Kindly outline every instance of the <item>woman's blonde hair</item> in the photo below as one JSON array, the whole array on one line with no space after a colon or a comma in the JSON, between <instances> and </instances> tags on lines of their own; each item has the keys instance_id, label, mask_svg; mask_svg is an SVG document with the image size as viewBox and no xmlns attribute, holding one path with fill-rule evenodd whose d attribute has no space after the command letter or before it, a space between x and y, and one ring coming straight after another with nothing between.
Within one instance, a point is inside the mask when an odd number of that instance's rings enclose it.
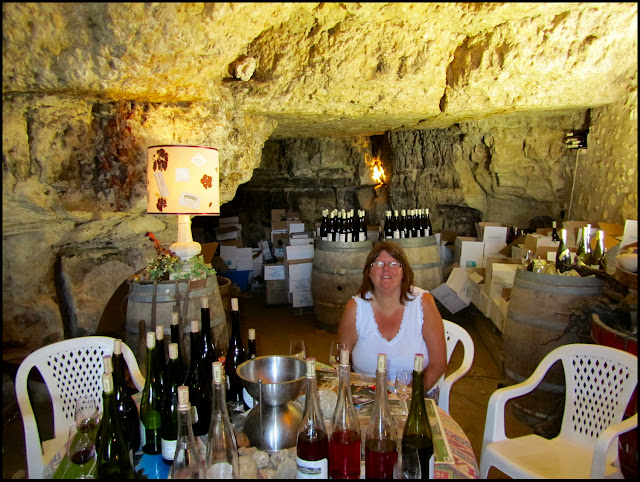
<instances>
[{"instance_id":1,"label":"woman's blonde hair","mask_svg":"<svg viewBox=\"0 0 640 482\"><path fill-rule=\"evenodd\" d=\"M362 283L359 289L359 294L362 299L369 300L366 296L367 292L375 293L375 288L370 278L371 265L376 259L382 251L385 251L398 262L402 264L403 273L400 294L400 302L403 304L410 300L409 296L412 292L411 289L413 285L414 275L404 251L398 244L388 241L382 241L376 243L368 254L363 271L363 278Z\"/></svg>"}]
</instances>

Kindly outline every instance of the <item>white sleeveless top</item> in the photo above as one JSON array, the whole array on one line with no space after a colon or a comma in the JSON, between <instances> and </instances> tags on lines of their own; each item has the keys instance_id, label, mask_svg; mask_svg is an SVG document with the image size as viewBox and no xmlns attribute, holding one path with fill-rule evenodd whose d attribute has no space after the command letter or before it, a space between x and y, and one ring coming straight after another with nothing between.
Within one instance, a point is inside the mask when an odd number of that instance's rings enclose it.
<instances>
[{"instance_id":1,"label":"white sleeveless top","mask_svg":"<svg viewBox=\"0 0 640 482\"><path fill-rule=\"evenodd\" d=\"M354 371L375 377L377 362L377 354L386 352L388 361L387 376L389 380L394 381L398 369L413 370L415 353L424 353L424 367L429 364L429 356L422 332L423 323L422 296L424 289L413 287L413 297L409 295L410 300L406 303L400 328L395 337L390 341L386 340L380 333L377 326L371 302L363 299L358 295L354 296L357 305L356 318L356 327L358 338L352 352L352 363ZM367 293L366 297L371 297L371 293Z\"/></svg>"}]
</instances>

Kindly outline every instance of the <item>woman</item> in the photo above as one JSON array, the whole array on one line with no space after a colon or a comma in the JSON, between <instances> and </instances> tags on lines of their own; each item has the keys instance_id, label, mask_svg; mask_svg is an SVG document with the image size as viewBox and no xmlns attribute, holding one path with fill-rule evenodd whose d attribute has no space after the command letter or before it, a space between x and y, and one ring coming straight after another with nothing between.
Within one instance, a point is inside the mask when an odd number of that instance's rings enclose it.
<instances>
[{"instance_id":1,"label":"woman","mask_svg":"<svg viewBox=\"0 0 640 482\"><path fill-rule=\"evenodd\" d=\"M386 353L389 364L387 370L390 377L394 377L398 369L413 369L414 354L423 352L425 364L424 389L428 393L446 369L446 346L443 322L432 295L426 291L412 286L414 276L405 254L400 246L389 241L377 242L368 255L363 272L363 280L358 294L347 302L339 324L338 333L339 340L350 350L353 370L359 373L375 376L377 353ZM437 398L437 393L433 393L430 398Z\"/></svg>"}]
</instances>

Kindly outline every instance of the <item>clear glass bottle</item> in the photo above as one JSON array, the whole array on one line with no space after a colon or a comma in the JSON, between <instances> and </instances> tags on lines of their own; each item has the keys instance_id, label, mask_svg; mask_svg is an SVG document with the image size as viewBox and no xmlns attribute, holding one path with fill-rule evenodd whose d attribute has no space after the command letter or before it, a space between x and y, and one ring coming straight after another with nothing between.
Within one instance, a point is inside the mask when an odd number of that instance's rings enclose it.
<instances>
[{"instance_id":1,"label":"clear glass bottle","mask_svg":"<svg viewBox=\"0 0 640 482\"><path fill-rule=\"evenodd\" d=\"M173 462L169 474L171 479L200 479L205 478L205 473L203 464L200 456L192 429L191 416L191 406L189 402L189 387L182 385L178 387L177 422L177 438L175 452L173 456Z\"/></svg>"},{"instance_id":2,"label":"clear glass bottle","mask_svg":"<svg viewBox=\"0 0 640 482\"><path fill-rule=\"evenodd\" d=\"M212 366L213 384L213 393L211 411L211 419L206 450L206 460L205 465L207 478L224 479L239 478L238 448L234 432L229 417L226 404L226 398L225 379L223 375L222 362L214 362Z\"/></svg>"},{"instance_id":3,"label":"clear glass bottle","mask_svg":"<svg viewBox=\"0 0 640 482\"><path fill-rule=\"evenodd\" d=\"M361 439L359 422L352 399L350 383L349 351L345 349L340 351L339 384L337 401L332 418L329 446L329 478L359 478L360 474L361 450Z\"/></svg>"},{"instance_id":4,"label":"clear glass bottle","mask_svg":"<svg viewBox=\"0 0 640 482\"><path fill-rule=\"evenodd\" d=\"M387 358L386 354L378 354L376 376L376 387L374 404L365 439L365 479L392 479L394 466L397 459L396 442L396 432L395 423L391 415L388 403L386 381L387 377L386 364Z\"/></svg>"},{"instance_id":5,"label":"clear glass bottle","mask_svg":"<svg viewBox=\"0 0 640 482\"><path fill-rule=\"evenodd\" d=\"M402 445L411 445L417 448L421 466L422 475L423 479L427 479L429 475L429 461L433 453L433 442L431 429L426 410L424 395L424 374L423 370L424 360L424 354L416 354L414 358L414 366L412 382L412 396L408 414L403 433L402 440Z\"/></svg>"},{"instance_id":6,"label":"clear glass bottle","mask_svg":"<svg viewBox=\"0 0 640 482\"><path fill-rule=\"evenodd\" d=\"M576 251L576 260L578 264L591 265L591 254L590 237L591 225L587 224L585 228L582 229L582 234L580 242Z\"/></svg>"},{"instance_id":7,"label":"clear glass bottle","mask_svg":"<svg viewBox=\"0 0 640 482\"><path fill-rule=\"evenodd\" d=\"M316 359L309 356L306 360L306 384L305 407L301 423L298 431L296 448L297 478L310 478L327 479L329 474L328 469L328 462L329 452L328 439L320 406L317 385L317 380L315 368Z\"/></svg>"}]
</instances>

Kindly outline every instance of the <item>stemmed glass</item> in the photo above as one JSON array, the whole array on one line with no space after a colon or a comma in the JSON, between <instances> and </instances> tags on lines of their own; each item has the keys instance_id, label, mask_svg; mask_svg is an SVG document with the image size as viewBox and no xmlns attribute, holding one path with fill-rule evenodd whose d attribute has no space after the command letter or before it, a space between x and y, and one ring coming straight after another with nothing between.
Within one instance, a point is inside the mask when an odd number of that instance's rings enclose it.
<instances>
[{"instance_id":1,"label":"stemmed glass","mask_svg":"<svg viewBox=\"0 0 640 482\"><path fill-rule=\"evenodd\" d=\"M83 430L86 425L89 431L94 429L97 425L99 420L99 416L95 399L89 395L81 395L76 400L74 421L75 419L75 424L79 431Z\"/></svg>"},{"instance_id":2,"label":"stemmed glass","mask_svg":"<svg viewBox=\"0 0 640 482\"><path fill-rule=\"evenodd\" d=\"M413 446L404 444L398 447L398 456L394 466L393 475L393 479L420 479L422 471L417 449Z\"/></svg>"},{"instance_id":3,"label":"stemmed glass","mask_svg":"<svg viewBox=\"0 0 640 482\"><path fill-rule=\"evenodd\" d=\"M337 369L339 365L340 361L340 350L345 348L345 344L337 341L338 340L333 340L330 345L329 360L331 366Z\"/></svg>"},{"instance_id":4,"label":"stemmed glass","mask_svg":"<svg viewBox=\"0 0 640 482\"><path fill-rule=\"evenodd\" d=\"M396 373L395 386L395 390L396 394L400 400L404 401L405 411L408 410L407 405L407 400L409 400L411 391L412 371L404 369L399 369Z\"/></svg>"},{"instance_id":5,"label":"stemmed glass","mask_svg":"<svg viewBox=\"0 0 640 482\"><path fill-rule=\"evenodd\" d=\"M306 353L304 341L303 339L291 339L289 353L289 355L300 359L304 361L306 358Z\"/></svg>"},{"instance_id":6,"label":"stemmed glass","mask_svg":"<svg viewBox=\"0 0 640 482\"><path fill-rule=\"evenodd\" d=\"M89 395L82 395L76 399L76 403L74 411L74 418L75 424L70 428L67 452L68 457L73 463L82 468L80 478L91 478L88 474L95 458L95 430L98 424L99 416L96 403L93 397Z\"/></svg>"}]
</instances>

